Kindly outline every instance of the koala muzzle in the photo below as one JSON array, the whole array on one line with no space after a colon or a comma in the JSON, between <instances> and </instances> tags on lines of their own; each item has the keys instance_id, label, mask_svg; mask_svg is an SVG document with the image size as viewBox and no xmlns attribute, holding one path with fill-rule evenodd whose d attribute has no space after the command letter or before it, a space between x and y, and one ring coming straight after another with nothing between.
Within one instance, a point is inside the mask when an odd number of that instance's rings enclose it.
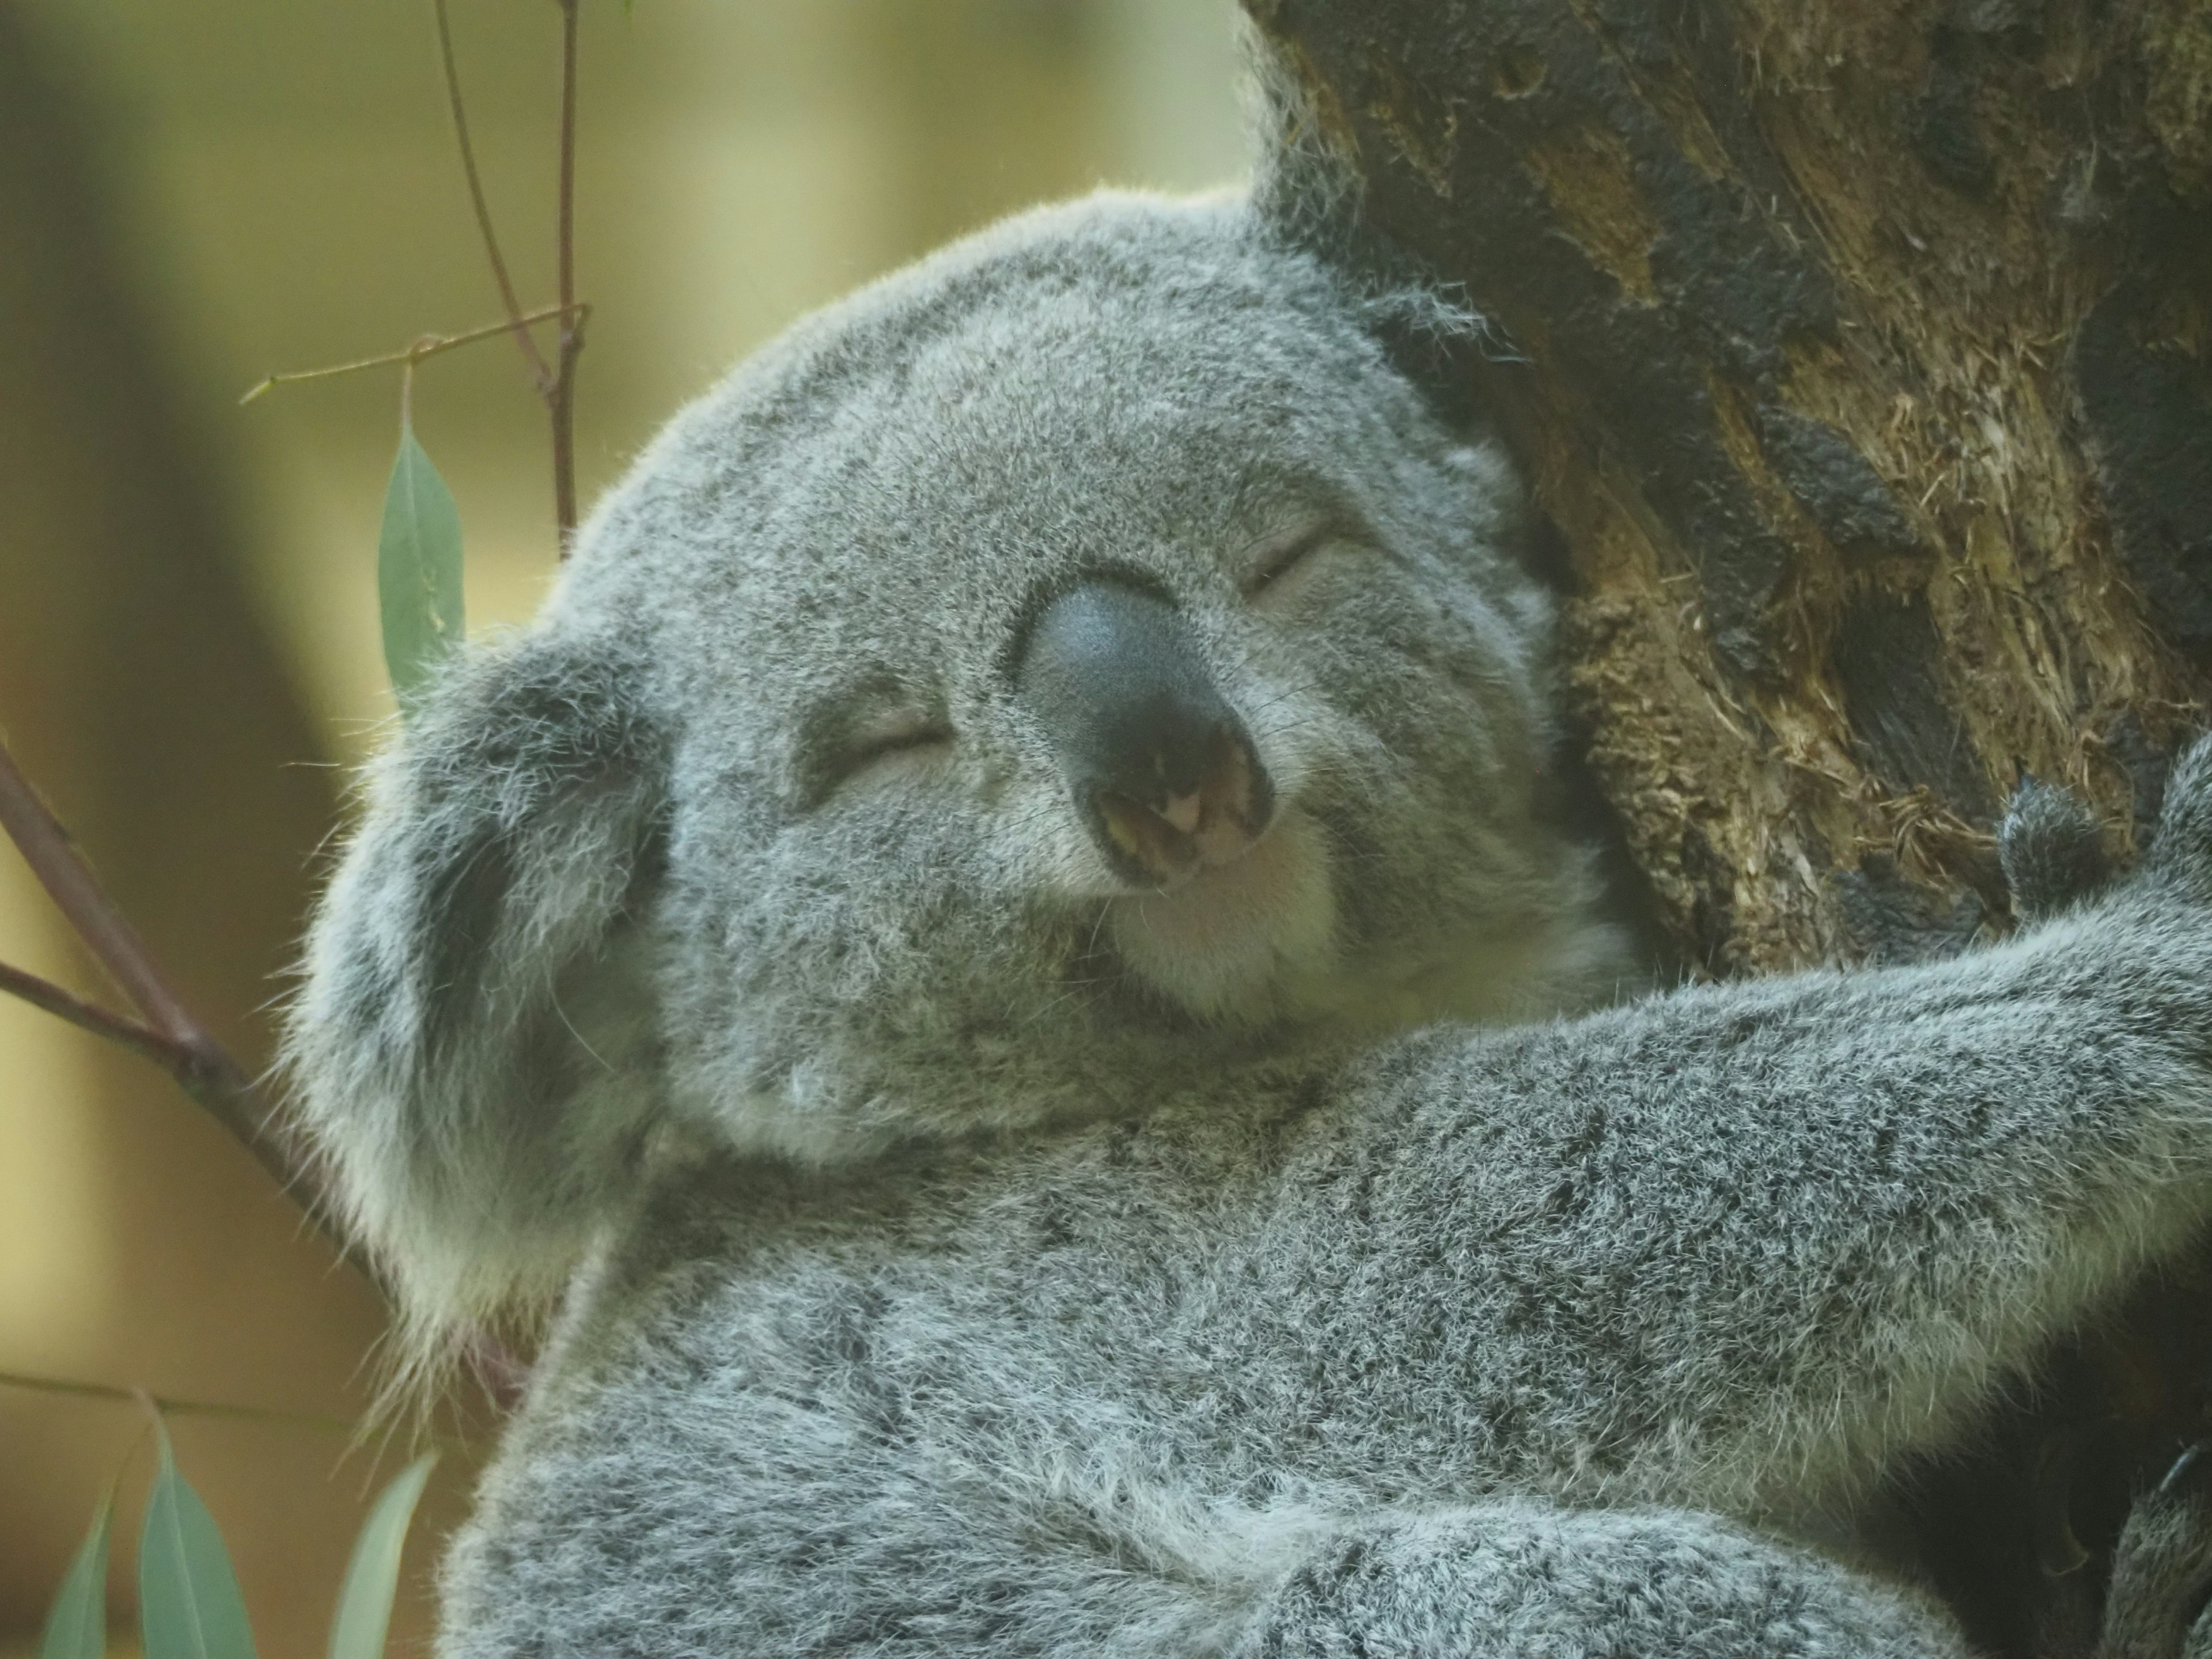
<instances>
[{"instance_id":1,"label":"koala muzzle","mask_svg":"<svg viewBox=\"0 0 2212 1659\"><path fill-rule=\"evenodd\" d=\"M1026 642L1018 672L1019 692L1052 738L1074 802L1089 831L1119 874L1144 886L1164 887L1242 856L1267 829L1273 791L1246 727L1217 689L1190 629L1170 604L1121 584L1094 580L1060 594L1042 611Z\"/></svg>"}]
</instances>

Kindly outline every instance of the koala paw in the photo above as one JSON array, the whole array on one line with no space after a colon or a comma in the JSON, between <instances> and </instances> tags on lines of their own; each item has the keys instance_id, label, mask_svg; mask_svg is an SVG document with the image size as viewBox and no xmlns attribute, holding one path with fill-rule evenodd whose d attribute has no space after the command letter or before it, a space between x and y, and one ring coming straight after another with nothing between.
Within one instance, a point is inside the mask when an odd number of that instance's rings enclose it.
<instances>
[{"instance_id":1,"label":"koala paw","mask_svg":"<svg viewBox=\"0 0 2212 1659\"><path fill-rule=\"evenodd\" d=\"M2011 799L1998 832L2000 858L2017 916L2025 922L2039 921L2094 895L2108 883L2112 872L2095 817L2085 802L2067 790L2025 776Z\"/></svg>"},{"instance_id":2,"label":"koala paw","mask_svg":"<svg viewBox=\"0 0 2212 1659\"><path fill-rule=\"evenodd\" d=\"M2136 1499L2118 1542L2096 1659L2212 1659L2212 1615L2205 1611L2212 1595L2212 1445L2198 1444L2184 1452L2156 1486Z\"/></svg>"},{"instance_id":3,"label":"koala paw","mask_svg":"<svg viewBox=\"0 0 2212 1659\"><path fill-rule=\"evenodd\" d=\"M2157 829L2145 860L2145 867L2164 878L2178 883L2200 900L2212 899L2212 736L2197 738L2183 751L2169 775Z\"/></svg>"}]
</instances>

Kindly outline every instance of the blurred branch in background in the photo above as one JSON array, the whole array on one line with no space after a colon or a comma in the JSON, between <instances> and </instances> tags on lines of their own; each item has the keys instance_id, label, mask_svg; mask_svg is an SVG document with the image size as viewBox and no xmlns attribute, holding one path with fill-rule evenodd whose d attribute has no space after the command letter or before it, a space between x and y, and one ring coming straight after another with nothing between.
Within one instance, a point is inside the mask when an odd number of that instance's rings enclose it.
<instances>
[{"instance_id":1,"label":"blurred branch in background","mask_svg":"<svg viewBox=\"0 0 2212 1659\"><path fill-rule=\"evenodd\" d=\"M82 1000L27 972L0 963L0 988L118 1043L164 1067L184 1091L222 1123L319 1225L327 1212L313 1171L293 1158L270 1127L270 1114L246 1073L190 1011L155 962L143 939L106 894L62 826L31 787L3 742L0 742L0 824L83 944L148 1023L143 1025Z\"/></svg>"},{"instance_id":2,"label":"blurred branch in background","mask_svg":"<svg viewBox=\"0 0 2212 1659\"><path fill-rule=\"evenodd\" d=\"M239 1139L316 1224L327 1230L333 1221L316 1174L272 1128L270 1111L247 1074L185 1006L134 928L101 887L69 836L0 743L0 823L82 943L144 1019L143 1024L90 1004L27 971L0 962L0 989L162 1066L184 1091ZM507 324L451 337L426 335L404 351L327 368L271 375L246 394L246 402L274 386L393 363L409 371L428 356L506 331L517 337L549 411L558 532L563 556L577 521L574 448L574 376L587 309L574 296L574 195L579 0L562 0L556 238L558 304L524 315L498 244L471 143L453 45L447 0L434 0L434 13L457 145L494 282L507 310ZM550 371L529 332L530 323L551 318L560 323L556 364ZM513 1369L495 1349L488 1349L493 1376L504 1377ZM409 425L407 390L403 385L402 424Z\"/></svg>"},{"instance_id":3,"label":"blurred branch in background","mask_svg":"<svg viewBox=\"0 0 2212 1659\"><path fill-rule=\"evenodd\" d=\"M526 341L530 325L562 316L562 307L554 304L500 323L449 336L427 335L402 349L311 370L279 372L266 376L239 398L241 404L250 403L278 386L337 377L378 368L413 366L431 356L520 329ZM574 307L580 313L588 313L588 304Z\"/></svg>"},{"instance_id":4,"label":"blurred branch in background","mask_svg":"<svg viewBox=\"0 0 2212 1659\"><path fill-rule=\"evenodd\" d=\"M561 556L565 558L579 520L575 477L574 427L575 371L583 343L584 315L578 310L574 289L574 203L579 0L560 0L562 12L562 81L556 226L556 282L561 318L557 365L550 398L556 520Z\"/></svg>"},{"instance_id":5,"label":"blurred branch in background","mask_svg":"<svg viewBox=\"0 0 2212 1659\"><path fill-rule=\"evenodd\" d=\"M471 140L453 40L447 0L433 0L441 62L450 115L476 220L511 331L542 396L550 391L555 377L526 325L505 259L501 254Z\"/></svg>"},{"instance_id":6,"label":"blurred branch in background","mask_svg":"<svg viewBox=\"0 0 2212 1659\"><path fill-rule=\"evenodd\" d=\"M270 1111L246 1073L189 1010L125 915L107 895L61 823L40 797L3 743L0 743L0 824L87 950L141 1015L143 1024L92 1004L25 970L0 962L0 989L128 1049L166 1069L176 1083L245 1146L316 1225L329 1230L333 1219L316 1174L273 1129ZM457 140L496 285L508 309L507 328L521 341L551 415L553 466L562 551L576 521L574 459L574 374L582 340L580 308L574 298L574 188L578 0L563 0L556 239L561 300L549 313L526 319L520 312L496 241L475 162L453 53L446 0L433 0ZM409 370L426 356L501 331L495 328L455 337L427 336L402 353L330 369L271 376L246 395L248 400L270 386L394 362ZM557 367L550 374L529 336L528 325L545 314L561 322Z\"/></svg>"}]
</instances>

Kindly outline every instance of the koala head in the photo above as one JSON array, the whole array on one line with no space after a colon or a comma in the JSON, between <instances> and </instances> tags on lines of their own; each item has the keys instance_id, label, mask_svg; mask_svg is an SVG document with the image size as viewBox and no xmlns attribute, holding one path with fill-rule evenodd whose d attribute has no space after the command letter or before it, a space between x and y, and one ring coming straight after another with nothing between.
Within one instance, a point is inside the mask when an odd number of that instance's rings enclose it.
<instances>
[{"instance_id":1,"label":"koala head","mask_svg":"<svg viewBox=\"0 0 2212 1659\"><path fill-rule=\"evenodd\" d=\"M435 1302L471 1306L565 1258L560 1242L637 1183L637 1167L666 1136L805 1162L867 1156L896 1141L1132 1110L1304 1047L1443 1017L1522 1018L1607 994L1622 964L1582 854L1543 820L1552 730L1547 602L1516 561L1518 489L1498 452L1440 422L1382 343L1389 319L1436 311L1422 296L1364 293L1274 239L1246 204L1106 195L1008 221L805 320L677 418L593 516L545 613L524 634L471 650L379 769L366 818L317 924L291 1048L307 1125L334 1158L357 1222Z\"/></svg>"}]
</instances>

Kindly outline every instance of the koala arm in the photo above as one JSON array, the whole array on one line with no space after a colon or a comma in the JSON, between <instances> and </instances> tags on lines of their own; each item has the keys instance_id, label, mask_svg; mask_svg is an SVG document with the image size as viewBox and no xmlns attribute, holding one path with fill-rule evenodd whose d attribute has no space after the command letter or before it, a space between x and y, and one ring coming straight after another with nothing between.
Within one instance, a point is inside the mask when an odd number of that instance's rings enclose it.
<instances>
[{"instance_id":1,"label":"koala arm","mask_svg":"<svg viewBox=\"0 0 2212 1659\"><path fill-rule=\"evenodd\" d=\"M1831 1560L1703 1515L1661 1510L1576 1510L1526 1498L1384 1521L1339 1537L1276 1588L1231 1650L1232 1659L1298 1659L1302 1656L1607 1653L1737 1659L1969 1659L1967 1648L1942 1616L1905 1593L1868 1582Z\"/></svg>"},{"instance_id":2,"label":"koala arm","mask_svg":"<svg viewBox=\"0 0 2212 1659\"><path fill-rule=\"evenodd\" d=\"M1257 1252L1316 1352L1437 1354L1445 1332L1471 1426L1500 1423L1495 1462L1507 1482L1760 1516L1850 1493L1896 1454L1944 1436L1994 1383L2197 1227L2212 1206L2212 749L2185 762L2148 869L2098 903L2069 911L2001 947L1923 967L1690 990L1579 1021L1495 1036L1438 1029L1354 1064L1347 1110L1330 1115Z\"/></svg>"}]
</instances>

